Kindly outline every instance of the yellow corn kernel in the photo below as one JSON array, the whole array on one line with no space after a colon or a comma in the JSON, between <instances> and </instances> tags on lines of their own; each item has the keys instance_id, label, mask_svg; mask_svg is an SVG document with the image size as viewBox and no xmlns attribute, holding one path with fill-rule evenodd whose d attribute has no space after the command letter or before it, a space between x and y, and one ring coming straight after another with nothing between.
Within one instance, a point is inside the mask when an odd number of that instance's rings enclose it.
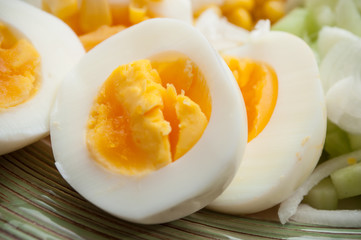
<instances>
[{"instance_id":1,"label":"yellow corn kernel","mask_svg":"<svg viewBox=\"0 0 361 240\"><path fill-rule=\"evenodd\" d=\"M84 33L88 33L88 32L96 30L98 28L103 25L108 25L108 26L112 24L112 19L109 4L107 0L83 0L80 9L80 27L83 32Z\"/></svg>"},{"instance_id":2,"label":"yellow corn kernel","mask_svg":"<svg viewBox=\"0 0 361 240\"><path fill-rule=\"evenodd\" d=\"M74 14L78 11L78 1L76 0L42 0L42 6L44 10L49 12L54 15L62 19L68 18Z\"/></svg>"},{"instance_id":3,"label":"yellow corn kernel","mask_svg":"<svg viewBox=\"0 0 361 240\"><path fill-rule=\"evenodd\" d=\"M129 7L129 19L131 24L136 24L141 22L149 18L147 15L147 6L145 6L139 7L132 4Z\"/></svg>"},{"instance_id":4,"label":"yellow corn kernel","mask_svg":"<svg viewBox=\"0 0 361 240\"><path fill-rule=\"evenodd\" d=\"M253 27L253 22L252 17L248 11L246 9L242 8L238 8L233 11L227 16L228 20L232 23L247 30L251 30Z\"/></svg>"},{"instance_id":5,"label":"yellow corn kernel","mask_svg":"<svg viewBox=\"0 0 361 240\"><path fill-rule=\"evenodd\" d=\"M271 19L269 20L273 23L275 22L285 15L285 5L284 1L283 1L272 0L268 1L264 4L262 10L263 8L264 17L267 19Z\"/></svg>"},{"instance_id":6,"label":"yellow corn kernel","mask_svg":"<svg viewBox=\"0 0 361 240\"><path fill-rule=\"evenodd\" d=\"M111 12L112 18L112 24L117 25L131 26L129 19L129 8L128 4L122 2L116 1L110 1L109 5L110 5Z\"/></svg>"},{"instance_id":7,"label":"yellow corn kernel","mask_svg":"<svg viewBox=\"0 0 361 240\"><path fill-rule=\"evenodd\" d=\"M232 11L233 11L237 8L242 8L249 11L253 9L254 5L254 0L225 0L222 6L221 7L222 11L225 13Z\"/></svg>"}]
</instances>

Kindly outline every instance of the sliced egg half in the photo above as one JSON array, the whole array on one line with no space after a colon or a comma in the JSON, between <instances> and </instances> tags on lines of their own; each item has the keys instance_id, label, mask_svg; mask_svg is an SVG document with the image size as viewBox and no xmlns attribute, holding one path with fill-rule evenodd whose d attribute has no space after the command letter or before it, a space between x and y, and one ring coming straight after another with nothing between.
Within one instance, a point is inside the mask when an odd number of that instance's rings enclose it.
<instances>
[{"instance_id":1,"label":"sliced egg half","mask_svg":"<svg viewBox=\"0 0 361 240\"><path fill-rule=\"evenodd\" d=\"M257 61L259 69L250 74L249 68L252 64L240 64L243 68L238 77L239 84L256 79L262 79L262 73L270 71L260 65L265 64L275 71L276 82L272 88L266 81L254 84L256 90L252 97L253 86L246 88L244 94L246 106L249 120L255 121L257 125L249 123L249 141L246 147L245 155L236 175L229 187L214 201L207 207L217 211L233 214L243 214L259 212L274 206L287 198L311 173L318 161L321 154L325 137L326 121L325 102L316 61L312 52L306 44L300 39L287 33L262 30L252 34L245 44L239 47L222 51L224 55L246 62ZM264 94L259 98L255 98L255 96ZM263 98L270 99L263 102Z\"/></svg>"},{"instance_id":2,"label":"sliced egg half","mask_svg":"<svg viewBox=\"0 0 361 240\"><path fill-rule=\"evenodd\" d=\"M230 70L204 37L192 26L181 21L168 19L151 19L133 26L109 38L91 50L67 76L58 93L51 117L51 139L57 167L62 175L77 191L94 204L113 215L132 222L148 224L162 223L186 216L204 207L217 197L231 181L242 157L247 140L247 122L243 99ZM198 136L198 142L189 142L194 135ZM194 81L182 81L183 77L194 79ZM179 131L171 137L172 132ZM119 151L113 151L117 147Z\"/></svg>"},{"instance_id":3,"label":"sliced egg half","mask_svg":"<svg viewBox=\"0 0 361 240\"><path fill-rule=\"evenodd\" d=\"M54 99L57 88L63 76L81 57L84 53L83 47L71 29L58 19L26 3L19 1L12 1L0 0L0 57L0 100L0 155L16 150L40 139L49 134L49 112Z\"/></svg>"}]
</instances>

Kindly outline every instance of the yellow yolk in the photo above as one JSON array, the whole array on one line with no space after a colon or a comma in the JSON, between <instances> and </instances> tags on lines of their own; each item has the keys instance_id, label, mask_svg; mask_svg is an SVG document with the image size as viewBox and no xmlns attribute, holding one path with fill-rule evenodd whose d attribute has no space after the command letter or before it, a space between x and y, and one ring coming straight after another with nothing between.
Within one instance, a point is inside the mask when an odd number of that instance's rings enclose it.
<instances>
[{"instance_id":1,"label":"yellow yolk","mask_svg":"<svg viewBox=\"0 0 361 240\"><path fill-rule=\"evenodd\" d=\"M268 64L247 59L241 59L229 56L224 56L225 61L231 70L240 88L245 102L248 121L248 141L250 141L256 137L265 127L270 120L276 104L278 93L278 80L275 71Z\"/></svg>"},{"instance_id":2,"label":"yellow yolk","mask_svg":"<svg viewBox=\"0 0 361 240\"><path fill-rule=\"evenodd\" d=\"M202 74L197 67L194 62L187 58L180 58L176 56L174 57L171 56L166 59L161 61L157 60L152 61L152 65L158 72L162 80L163 87L168 84L172 84L179 91L184 91L184 94L190 98L199 105L202 111L206 116L209 121L211 110L211 101L208 87L204 78Z\"/></svg>"},{"instance_id":3,"label":"yellow yolk","mask_svg":"<svg viewBox=\"0 0 361 240\"><path fill-rule=\"evenodd\" d=\"M37 90L40 80L39 79L40 58L38 53L29 41L22 39L18 40L12 32L4 24L0 23L0 108L6 108L13 107L26 101L33 96L33 95Z\"/></svg>"},{"instance_id":4,"label":"yellow yolk","mask_svg":"<svg viewBox=\"0 0 361 240\"><path fill-rule=\"evenodd\" d=\"M198 141L209 121L198 104L185 95L185 90L179 89L179 95L173 83L164 83L157 69L153 67L150 60L139 60L132 63L118 67L104 83L95 101L88 121L87 134L87 146L95 160L107 168L119 173L127 175L143 174L160 168L183 156Z\"/></svg>"}]
</instances>

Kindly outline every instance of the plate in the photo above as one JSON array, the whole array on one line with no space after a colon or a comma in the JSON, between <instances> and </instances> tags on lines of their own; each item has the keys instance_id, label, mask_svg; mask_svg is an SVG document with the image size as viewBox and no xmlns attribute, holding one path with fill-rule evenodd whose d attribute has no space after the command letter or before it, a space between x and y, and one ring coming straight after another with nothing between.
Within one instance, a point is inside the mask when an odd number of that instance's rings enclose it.
<instances>
[{"instance_id":1,"label":"plate","mask_svg":"<svg viewBox=\"0 0 361 240\"><path fill-rule=\"evenodd\" d=\"M61 176L55 167L50 143L47 138L34 144L12 153L0 157L0 239L64 239L68 240L79 239L94 239L98 240L105 239L361 239L361 229L351 228L334 228L294 223L283 225L278 222L276 217L277 207L262 213L246 216L235 216L222 214L203 209L187 217L169 223L157 225L139 225L123 221L106 213L93 205L76 192L70 186Z\"/></svg>"}]
</instances>

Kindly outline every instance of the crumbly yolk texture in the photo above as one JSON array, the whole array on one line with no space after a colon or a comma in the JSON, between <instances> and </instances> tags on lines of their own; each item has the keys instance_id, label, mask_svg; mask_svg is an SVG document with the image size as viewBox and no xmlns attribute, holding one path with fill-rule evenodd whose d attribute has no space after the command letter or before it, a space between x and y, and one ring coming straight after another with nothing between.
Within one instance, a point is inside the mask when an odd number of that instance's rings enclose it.
<instances>
[{"instance_id":1,"label":"crumbly yolk texture","mask_svg":"<svg viewBox=\"0 0 361 240\"><path fill-rule=\"evenodd\" d=\"M272 115L277 102L278 92L278 78L273 68L266 63L260 62L245 58L243 59L231 56L222 56L231 70L235 78L242 93L245 102L248 121L248 142L255 138L265 127L268 123Z\"/></svg>"},{"instance_id":2,"label":"crumbly yolk texture","mask_svg":"<svg viewBox=\"0 0 361 240\"><path fill-rule=\"evenodd\" d=\"M149 60L139 60L126 65L118 66L104 83L94 102L88 121L87 132L86 136L88 149L96 161L110 170L126 175L141 175L158 169L178 159L191 149L201 136L207 125L209 119L203 111L210 111L210 102L209 91L204 86L204 78L198 78L200 73L196 65L188 59L182 58L172 61L158 61L154 64ZM192 91L176 87L180 78L173 82L163 81L162 77L168 67L173 68L175 62L187 62L189 69L183 70L192 72L194 74L184 74L186 78L181 81L187 83L191 87L203 86L193 91L207 91L199 94L204 96L193 101L187 93ZM183 66L179 64L180 72Z\"/></svg>"},{"instance_id":3,"label":"crumbly yolk texture","mask_svg":"<svg viewBox=\"0 0 361 240\"><path fill-rule=\"evenodd\" d=\"M37 90L39 85L40 57L36 50L29 41L22 39L18 39L9 28L0 22L0 108L8 108L13 107L25 102L33 96Z\"/></svg>"},{"instance_id":4,"label":"crumbly yolk texture","mask_svg":"<svg viewBox=\"0 0 361 240\"><path fill-rule=\"evenodd\" d=\"M58 17L68 24L79 36L86 50L88 51L101 42L116 33L128 27L141 22L150 18L158 17L150 10L150 4L153 2L159 2L163 0L131 0L129 2L120 1L98 0L82 0L80 4L78 4L78 0L42 0L42 8L48 12Z\"/></svg>"}]
</instances>

